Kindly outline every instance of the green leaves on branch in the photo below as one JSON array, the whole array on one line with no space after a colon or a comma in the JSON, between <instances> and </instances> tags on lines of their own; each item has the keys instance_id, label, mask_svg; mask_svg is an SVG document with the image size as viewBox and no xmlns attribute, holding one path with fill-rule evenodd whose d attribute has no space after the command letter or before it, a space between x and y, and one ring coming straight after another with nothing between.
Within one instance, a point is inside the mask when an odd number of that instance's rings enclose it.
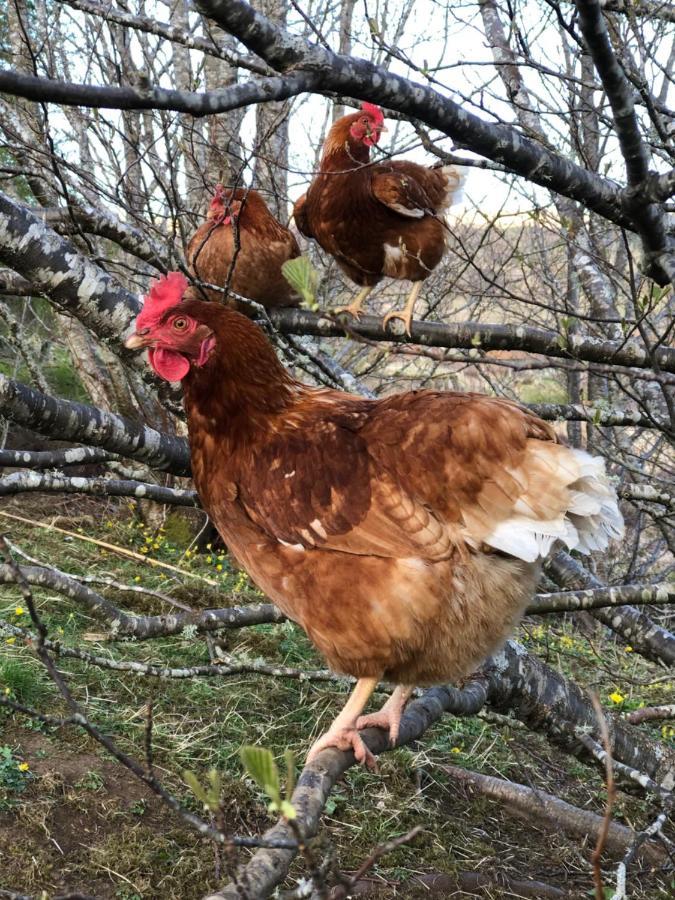
<instances>
[{"instance_id":1,"label":"green leaves on branch","mask_svg":"<svg viewBox=\"0 0 675 900\"><path fill-rule=\"evenodd\" d=\"M212 768L207 772L207 785L203 786L194 772L187 770L183 770L183 779L199 801L203 804L204 808L213 813L217 812L220 808L222 788L222 779L220 774L216 769Z\"/></svg>"},{"instance_id":2,"label":"green leaves on branch","mask_svg":"<svg viewBox=\"0 0 675 900\"><path fill-rule=\"evenodd\" d=\"M281 790L279 770L271 751L264 748L252 746L243 746L240 751L240 758L247 773L267 796L270 800L268 808L270 813L280 813L285 819L296 819L296 811L290 801L295 785L295 766L293 753L287 749L284 754L286 765L286 781L285 798L281 797Z\"/></svg>"},{"instance_id":3,"label":"green leaves on branch","mask_svg":"<svg viewBox=\"0 0 675 900\"><path fill-rule=\"evenodd\" d=\"M315 312L320 308L317 301L317 294L320 277L307 256L301 256L285 262L282 266L282 273L287 282L294 288L301 297L305 306Z\"/></svg>"}]
</instances>

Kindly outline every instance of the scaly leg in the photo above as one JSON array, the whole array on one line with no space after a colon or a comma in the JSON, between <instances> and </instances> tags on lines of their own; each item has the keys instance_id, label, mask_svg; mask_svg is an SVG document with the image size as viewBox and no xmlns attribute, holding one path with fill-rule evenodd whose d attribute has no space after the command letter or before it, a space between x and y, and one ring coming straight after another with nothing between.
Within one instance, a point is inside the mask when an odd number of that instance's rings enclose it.
<instances>
[{"instance_id":1,"label":"scaly leg","mask_svg":"<svg viewBox=\"0 0 675 900\"><path fill-rule=\"evenodd\" d=\"M314 743L307 757L307 763L311 762L319 752L330 747L335 747L341 750L353 749L357 761L372 770L376 770L377 766L375 757L367 747L358 733L356 726L357 720L378 684L379 678L360 678L343 709L334 720L327 732Z\"/></svg>"},{"instance_id":2,"label":"scaly leg","mask_svg":"<svg viewBox=\"0 0 675 900\"><path fill-rule=\"evenodd\" d=\"M358 320L360 316L362 307L366 299L373 290L373 286L366 286L361 289L353 301L348 306L340 307L334 310L335 314L348 313Z\"/></svg>"},{"instance_id":3,"label":"scaly leg","mask_svg":"<svg viewBox=\"0 0 675 900\"><path fill-rule=\"evenodd\" d=\"M411 329L412 317L415 303L421 291L422 285L422 281L414 282L404 309L391 311L384 316L383 321L383 328L386 328L387 324L392 318L396 318L400 319L404 322L406 334L411 335Z\"/></svg>"},{"instance_id":4,"label":"scaly leg","mask_svg":"<svg viewBox=\"0 0 675 900\"><path fill-rule=\"evenodd\" d=\"M389 737L392 747L396 744L398 738L400 723L403 711L408 700L414 690L414 686L398 685L383 706L378 712L359 717L356 724L358 730L370 727L377 727L389 730Z\"/></svg>"}]
</instances>

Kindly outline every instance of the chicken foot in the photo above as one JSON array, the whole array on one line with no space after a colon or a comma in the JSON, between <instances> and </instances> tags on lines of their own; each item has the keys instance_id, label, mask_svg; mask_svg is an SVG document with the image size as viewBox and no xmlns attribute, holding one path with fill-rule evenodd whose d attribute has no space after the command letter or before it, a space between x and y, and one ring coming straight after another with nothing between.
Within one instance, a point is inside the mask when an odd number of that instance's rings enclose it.
<instances>
[{"instance_id":1,"label":"chicken foot","mask_svg":"<svg viewBox=\"0 0 675 900\"><path fill-rule=\"evenodd\" d=\"M362 307L366 299L373 290L373 286L366 286L361 289L352 302L352 303L346 306L337 308L333 311L337 315L343 313L348 313L358 320L360 318Z\"/></svg>"},{"instance_id":2,"label":"chicken foot","mask_svg":"<svg viewBox=\"0 0 675 900\"><path fill-rule=\"evenodd\" d=\"M422 288L422 281L416 281L413 285L408 297L404 310L393 310L386 314L383 319L383 328L386 329L388 323L391 319L396 318L400 319L404 322L406 335L411 335L411 329L413 310Z\"/></svg>"},{"instance_id":3,"label":"chicken foot","mask_svg":"<svg viewBox=\"0 0 675 900\"><path fill-rule=\"evenodd\" d=\"M327 732L314 743L307 756L307 763L311 762L321 751L330 747L334 747L340 750L353 750L357 761L372 771L377 771L377 765L375 757L365 744L358 733L357 721L379 682L379 678L359 678L352 693L344 707L333 722Z\"/></svg>"},{"instance_id":4,"label":"chicken foot","mask_svg":"<svg viewBox=\"0 0 675 900\"><path fill-rule=\"evenodd\" d=\"M374 713L359 717L356 724L358 730L370 727L376 727L388 730L390 743L393 747L398 739L401 718L407 702L414 690L413 686L399 684L380 710Z\"/></svg>"}]
</instances>

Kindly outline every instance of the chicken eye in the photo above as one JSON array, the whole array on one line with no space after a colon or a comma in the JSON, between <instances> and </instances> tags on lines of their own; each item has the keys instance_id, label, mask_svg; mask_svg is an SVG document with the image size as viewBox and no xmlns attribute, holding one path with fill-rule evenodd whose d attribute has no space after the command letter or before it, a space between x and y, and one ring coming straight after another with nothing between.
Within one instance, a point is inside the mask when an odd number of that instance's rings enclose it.
<instances>
[{"instance_id":1,"label":"chicken eye","mask_svg":"<svg viewBox=\"0 0 675 900\"><path fill-rule=\"evenodd\" d=\"M186 330L188 326L188 322L186 318L178 317L172 321L172 326L174 330L181 332Z\"/></svg>"}]
</instances>

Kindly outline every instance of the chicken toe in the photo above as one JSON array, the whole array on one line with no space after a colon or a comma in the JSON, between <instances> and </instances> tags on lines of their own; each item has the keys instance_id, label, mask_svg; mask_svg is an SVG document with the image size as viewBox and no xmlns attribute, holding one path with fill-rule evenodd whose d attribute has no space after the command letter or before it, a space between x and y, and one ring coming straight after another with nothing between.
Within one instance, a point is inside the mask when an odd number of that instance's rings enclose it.
<instances>
[{"instance_id":1,"label":"chicken toe","mask_svg":"<svg viewBox=\"0 0 675 900\"><path fill-rule=\"evenodd\" d=\"M357 762L364 765L369 771L378 772L378 767L376 759L359 734L356 727L344 727L336 728L332 727L314 743L308 754L306 762L311 763L320 752L328 748L333 747L343 751L353 750Z\"/></svg>"},{"instance_id":2,"label":"chicken toe","mask_svg":"<svg viewBox=\"0 0 675 900\"><path fill-rule=\"evenodd\" d=\"M362 307L366 299L373 289L373 287L364 287L359 292L352 302L352 303L346 306L337 308L333 311L336 315L344 313L348 313L349 314L358 320L360 317L362 311Z\"/></svg>"},{"instance_id":3,"label":"chicken toe","mask_svg":"<svg viewBox=\"0 0 675 900\"><path fill-rule=\"evenodd\" d=\"M378 682L379 678L359 678L347 702L326 733L316 741L310 750L307 759L309 764L321 751L330 747L335 747L340 750L346 750L353 749L357 761L373 771L377 771L377 764L374 755L367 747L358 733L356 726L357 719L365 707Z\"/></svg>"},{"instance_id":4,"label":"chicken toe","mask_svg":"<svg viewBox=\"0 0 675 900\"><path fill-rule=\"evenodd\" d=\"M423 282L419 281L414 283L409 295L404 310L393 310L386 314L383 319L383 328L386 329L388 322L392 319L397 318L403 321L405 329L405 333L410 337L411 331L412 319L415 303L421 291L422 283Z\"/></svg>"},{"instance_id":5,"label":"chicken toe","mask_svg":"<svg viewBox=\"0 0 675 900\"><path fill-rule=\"evenodd\" d=\"M378 712L361 716L357 720L356 726L358 730L370 727L378 727L389 731L390 744L394 746L398 739L401 718L406 704L414 689L412 686L399 685Z\"/></svg>"}]
</instances>

